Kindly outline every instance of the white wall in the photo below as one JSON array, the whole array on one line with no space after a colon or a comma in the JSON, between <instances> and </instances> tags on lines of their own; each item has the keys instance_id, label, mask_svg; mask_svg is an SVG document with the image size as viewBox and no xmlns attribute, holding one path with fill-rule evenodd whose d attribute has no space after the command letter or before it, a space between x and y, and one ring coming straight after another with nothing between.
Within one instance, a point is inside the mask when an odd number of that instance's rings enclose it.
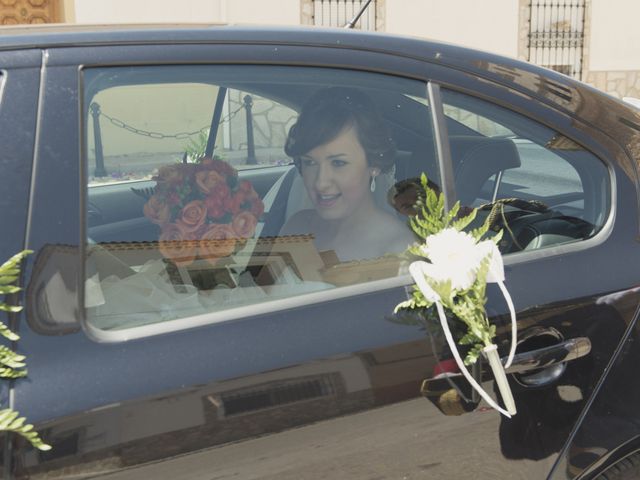
<instances>
[{"instance_id":1,"label":"white wall","mask_svg":"<svg viewBox=\"0 0 640 480\"><path fill-rule=\"evenodd\" d=\"M519 1L512 0L386 0L386 32L416 36L462 45L514 57L518 55L518 13Z\"/></svg>"},{"instance_id":2,"label":"white wall","mask_svg":"<svg viewBox=\"0 0 640 480\"><path fill-rule=\"evenodd\" d=\"M640 70L640 0L592 0L592 4L589 69L591 71L624 70Z\"/></svg>"},{"instance_id":3,"label":"white wall","mask_svg":"<svg viewBox=\"0 0 640 480\"><path fill-rule=\"evenodd\" d=\"M75 9L75 22L99 24L110 23L210 23L214 22L293 25L300 25L300 0L294 0L132 0L73 0Z\"/></svg>"}]
</instances>

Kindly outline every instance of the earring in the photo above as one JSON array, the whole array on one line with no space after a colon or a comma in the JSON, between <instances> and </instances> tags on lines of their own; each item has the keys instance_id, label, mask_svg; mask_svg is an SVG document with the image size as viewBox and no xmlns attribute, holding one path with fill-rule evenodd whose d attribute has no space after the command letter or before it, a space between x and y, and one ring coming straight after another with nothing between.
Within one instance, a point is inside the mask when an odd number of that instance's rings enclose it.
<instances>
[{"instance_id":1,"label":"earring","mask_svg":"<svg viewBox=\"0 0 640 480\"><path fill-rule=\"evenodd\" d=\"M370 190L372 193L375 192L376 186L376 176L374 175L373 174L370 185Z\"/></svg>"}]
</instances>

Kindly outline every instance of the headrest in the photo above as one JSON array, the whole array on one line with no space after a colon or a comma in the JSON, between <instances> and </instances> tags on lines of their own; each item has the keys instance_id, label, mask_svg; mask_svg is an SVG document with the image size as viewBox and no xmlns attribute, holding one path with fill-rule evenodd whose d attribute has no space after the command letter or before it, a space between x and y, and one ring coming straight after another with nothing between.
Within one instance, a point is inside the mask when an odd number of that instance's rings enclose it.
<instances>
[{"instance_id":1,"label":"headrest","mask_svg":"<svg viewBox=\"0 0 640 480\"><path fill-rule=\"evenodd\" d=\"M504 170L520 167L521 163L518 151L512 140L503 138L493 138L474 136L450 136L450 144L456 189L456 194L462 205L472 205L475 200L480 197L482 187L489 178Z\"/></svg>"}]
</instances>

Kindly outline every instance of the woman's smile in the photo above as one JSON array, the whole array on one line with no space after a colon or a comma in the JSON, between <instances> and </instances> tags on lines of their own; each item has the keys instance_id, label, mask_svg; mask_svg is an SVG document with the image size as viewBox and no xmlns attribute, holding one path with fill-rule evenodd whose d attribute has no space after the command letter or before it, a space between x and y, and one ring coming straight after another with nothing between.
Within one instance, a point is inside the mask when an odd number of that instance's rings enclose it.
<instances>
[{"instance_id":1,"label":"woman's smile","mask_svg":"<svg viewBox=\"0 0 640 480\"><path fill-rule=\"evenodd\" d=\"M318 208L331 208L336 204L339 199L341 195L340 193L332 194L326 194L316 193L316 202L314 202Z\"/></svg>"}]
</instances>

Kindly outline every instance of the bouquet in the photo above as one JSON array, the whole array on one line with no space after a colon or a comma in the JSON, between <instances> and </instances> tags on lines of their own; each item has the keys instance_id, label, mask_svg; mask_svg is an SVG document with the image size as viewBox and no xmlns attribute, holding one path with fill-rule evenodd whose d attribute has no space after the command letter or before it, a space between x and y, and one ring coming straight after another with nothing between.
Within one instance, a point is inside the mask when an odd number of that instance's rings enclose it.
<instances>
[{"instance_id":1,"label":"bouquet","mask_svg":"<svg viewBox=\"0 0 640 480\"><path fill-rule=\"evenodd\" d=\"M231 255L253 235L258 221L264 211L263 203L249 181L239 180L237 171L227 163L217 158L204 157L193 163L179 163L162 166L154 178L156 186L153 194L144 206L144 215L160 227L159 249L164 257L179 266L186 266L198 259L204 260L212 265Z\"/></svg>"},{"instance_id":2,"label":"bouquet","mask_svg":"<svg viewBox=\"0 0 640 480\"><path fill-rule=\"evenodd\" d=\"M472 209L461 214L460 204L456 203L448 213L445 209L443 193L437 195L428 185L427 177L423 174L421 180L425 195L418 198L416 206L417 214L410 219L411 228L424 242L410 247L408 253L418 259L411 263L409 270L415 282L412 298L396 306L396 311L407 309L435 309L446 340L460 370L471 385L491 406L507 417L516 414L514 399L503 368L510 365L514 356L517 336L514 307L510 296L504 285L504 269L501 255L496 245L502 236L502 231L491 238L484 238L489 230L491 215L480 228L464 231L475 219L478 210ZM497 283L501 290L509 307L512 325L512 338L511 347L505 367L502 364L493 340L496 334L496 327L489 322L485 308L487 282ZM475 363L480 355L484 355L489 362L505 406L501 408L482 388L468 371L465 365ZM466 331L455 343L446 313L458 324L453 327L466 327ZM464 362L458 350L458 344L469 349Z\"/></svg>"}]
</instances>

